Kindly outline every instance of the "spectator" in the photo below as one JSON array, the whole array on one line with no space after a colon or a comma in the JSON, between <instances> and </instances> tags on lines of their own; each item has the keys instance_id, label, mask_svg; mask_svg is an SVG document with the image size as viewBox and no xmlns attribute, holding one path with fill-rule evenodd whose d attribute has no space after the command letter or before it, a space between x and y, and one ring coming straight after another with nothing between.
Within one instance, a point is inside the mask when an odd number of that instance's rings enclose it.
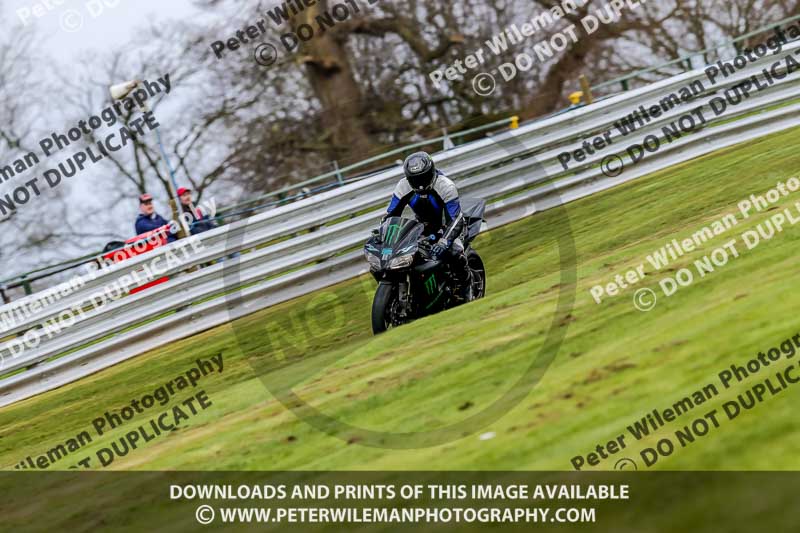
<instances>
[{"instance_id":1,"label":"spectator","mask_svg":"<svg viewBox=\"0 0 800 533\"><path fill-rule=\"evenodd\" d=\"M153 200L150 194L145 193L139 197L140 209L140 213L137 218L135 224L136 235L140 235L160 228L169 224L169 222L161 216L156 213L153 204ZM167 237L167 242L174 242L177 237L168 230Z\"/></svg>"},{"instance_id":2,"label":"spectator","mask_svg":"<svg viewBox=\"0 0 800 533\"><path fill-rule=\"evenodd\" d=\"M207 214L203 214L200 208L193 208L192 191L184 187L180 187L177 192L181 203L181 210L188 215L187 220L190 227L191 234L194 235L214 229L217 225Z\"/></svg>"}]
</instances>

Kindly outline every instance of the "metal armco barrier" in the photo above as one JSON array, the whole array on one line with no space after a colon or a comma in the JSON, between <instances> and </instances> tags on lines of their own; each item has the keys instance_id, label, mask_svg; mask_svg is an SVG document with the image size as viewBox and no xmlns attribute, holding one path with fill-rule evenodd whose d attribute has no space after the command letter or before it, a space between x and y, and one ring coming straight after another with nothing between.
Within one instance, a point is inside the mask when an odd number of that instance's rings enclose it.
<instances>
[{"instance_id":1,"label":"metal armco barrier","mask_svg":"<svg viewBox=\"0 0 800 533\"><path fill-rule=\"evenodd\" d=\"M368 272L360 247L376 225L403 170L397 167L367 179L201 234L197 248L186 247L188 259L164 272L175 278L166 284L95 307L51 338L44 336L36 347L18 354L16 338L0 344L3 374L16 373L0 380L0 407L71 382L135 356L284 301ZM764 80L764 68L800 50L800 43L791 43L778 55L769 55L712 86L703 70L683 74L576 110L450 150L435 157L437 163L456 181L462 196L488 199L487 217L490 227L508 223L562 203L576 200L713 151L799 125L800 71L783 76L767 89L756 92L718 116L710 110L709 101L755 75ZM23 333L51 321L59 321L66 310L89 306L102 288L117 283L133 288L132 274L155 260L167 263L168 255L183 245L179 242L113 266L92 278L84 277L82 287L2 332L4 337ZM613 128L615 123L640 107L657 105L664 97L698 80L704 82L704 93L663 113L625 137L616 138L613 145L564 170L557 156ZM663 128L698 107L708 119L705 124L668 142ZM621 151L630 144L642 144L648 136L659 138L663 146L634 165ZM225 275L226 262L199 269L194 268L225 257L241 251L237 280ZM620 154L626 168L618 177L604 175L600 164L611 154ZM36 294L0 307L0 314L37 300ZM224 294L237 289L240 295L232 303ZM786 75L784 65L775 72Z\"/></svg>"}]
</instances>

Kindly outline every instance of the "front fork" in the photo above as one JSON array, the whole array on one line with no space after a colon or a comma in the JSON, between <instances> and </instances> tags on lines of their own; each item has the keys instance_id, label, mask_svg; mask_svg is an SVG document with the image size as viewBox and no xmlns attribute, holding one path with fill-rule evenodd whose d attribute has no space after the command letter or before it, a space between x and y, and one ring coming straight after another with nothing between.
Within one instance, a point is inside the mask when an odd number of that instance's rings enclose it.
<instances>
[{"instance_id":1,"label":"front fork","mask_svg":"<svg viewBox=\"0 0 800 533\"><path fill-rule=\"evenodd\" d=\"M408 277L406 277L405 280L398 283L398 289L399 311L401 318L408 318L409 300L409 288L410 286Z\"/></svg>"}]
</instances>

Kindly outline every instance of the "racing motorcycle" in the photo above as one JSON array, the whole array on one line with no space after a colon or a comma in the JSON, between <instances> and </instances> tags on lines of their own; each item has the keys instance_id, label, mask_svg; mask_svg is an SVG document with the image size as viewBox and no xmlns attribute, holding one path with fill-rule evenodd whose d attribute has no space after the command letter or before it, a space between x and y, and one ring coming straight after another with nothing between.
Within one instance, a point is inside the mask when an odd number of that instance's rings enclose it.
<instances>
[{"instance_id":1,"label":"racing motorcycle","mask_svg":"<svg viewBox=\"0 0 800 533\"><path fill-rule=\"evenodd\" d=\"M372 330L376 334L412 321L483 297L486 289L486 276L483 262L478 254L470 245L483 228L484 220L485 200L463 200L462 208L466 229L462 238L469 267L468 295L465 300L456 294L454 278L446 262L432 255L432 249L440 235L424 235L424 225L416 220L399 217L391 217L385 220L379 229L373 230L372 236L365 244L365 256L370 266L370 272L378 283L372 306Z\"/></svg>"}]
</instances>

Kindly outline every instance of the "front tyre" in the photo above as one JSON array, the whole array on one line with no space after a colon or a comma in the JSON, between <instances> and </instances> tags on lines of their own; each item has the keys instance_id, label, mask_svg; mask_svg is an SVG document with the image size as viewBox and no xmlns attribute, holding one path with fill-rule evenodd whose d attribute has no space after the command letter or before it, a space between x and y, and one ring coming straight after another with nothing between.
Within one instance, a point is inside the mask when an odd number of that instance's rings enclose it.
<instances>
[{"instance_id":1,"label":"front tyre","mask_svg":"<svg viewBox=\"0 0 800 533\"><path fill-rule=\"evenodd\" d=\"M373 300L372 311L372 329L374 334L378 334L384 332L388 329L399 325L399 311L400 303L398 295L398 288L395 284L385 283L379 283Z\"/></svg>"}]
</instances>

